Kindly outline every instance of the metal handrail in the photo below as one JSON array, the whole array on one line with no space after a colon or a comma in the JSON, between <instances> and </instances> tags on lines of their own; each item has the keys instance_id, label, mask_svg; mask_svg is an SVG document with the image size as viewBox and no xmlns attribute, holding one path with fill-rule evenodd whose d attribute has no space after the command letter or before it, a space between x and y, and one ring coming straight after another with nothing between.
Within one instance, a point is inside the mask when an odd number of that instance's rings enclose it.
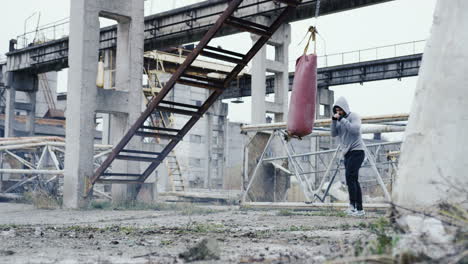
<instances>
[{"instance_id":1,"label":"metal handrail","mask_svg":"<svg viewBox=\"0 0 468 264\"><path fill-rule=\"evenodd\" d=\"M422 54L424 48L426 40L417 40L419 41L414 41L399 43L391 45L380 46L372 48L363 49L355 51L351 51L320 56L318 60L323 59L325 60L324 65L326 67L330 66L329 63L329 57L339 57L342 65L346 63L357 63L367 61L389 58L411 55ZM354 55L354 60L348 61L345 60L346 55ZM363 57L364 52L365 53L373 54L371 56Z\"/></svg>"},{"instance_id":2,"label":"metal handrail","mask_svg":"<svg viewBox=\"0 0 468 264\"><path fill-rule=\"evenodd\" d=\"M357 63L382 59L398 57L403 56L414 55L423 53L424 48L426 40L419 40L415 41L411 41L393 44L351 51L342 52L338 53L326 54L318 57L318 67L324 67L337 66L346 64ZM290 63L290 67L294 68L295 59L293 59L289 61Z\"/></svg>"}]
</instances>

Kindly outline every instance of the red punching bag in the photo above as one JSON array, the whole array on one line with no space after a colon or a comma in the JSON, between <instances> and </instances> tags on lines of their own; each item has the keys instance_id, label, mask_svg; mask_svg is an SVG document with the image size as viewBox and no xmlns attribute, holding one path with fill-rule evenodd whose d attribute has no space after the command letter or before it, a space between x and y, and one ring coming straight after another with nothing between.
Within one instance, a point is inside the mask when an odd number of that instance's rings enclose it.
<instances>
[{"instance_id":1,"label":"red punching bag","mask_svg":"<svg viewBox=\"0 0 468 264\"><path fill-rule=\"evenodd\" d=\"M293 84L287 123L287 129L289 136L298 137L302 137L312 133L315 119L316 105L317 81L317 58L316 54L305 55L305 54L296 60L296 69Z\"/></svg>"}]
</instances>

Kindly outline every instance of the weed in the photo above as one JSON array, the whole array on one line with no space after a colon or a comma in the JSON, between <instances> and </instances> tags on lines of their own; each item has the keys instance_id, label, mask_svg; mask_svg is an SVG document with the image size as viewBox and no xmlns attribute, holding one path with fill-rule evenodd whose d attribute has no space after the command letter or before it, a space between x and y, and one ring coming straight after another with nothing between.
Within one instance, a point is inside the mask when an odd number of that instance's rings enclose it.
<instances>
[{"instance_id":1,"label":"weed","mask_svg":"<svg viewBox=\"0 0 468 264\"><path fill-rule=\"evenodd\" d=\"M364 249L364 245L362 241L360 240L362 239L359 239L353 243L354 249L354 256L359 256L363 253Z\"/></svg>"},{"instance_id":2,"label":"weed","mask_svg":"<svg viewBox=\"0 0 468 264\"><path fill-rule=\"evenodd\" d=\"M359 228L367 228L367 223L365 222L360 222L358 225Z\"/></svg>"},{"instance_id":3,"label":"weed","mask_svg":"<svg viewBox=\"0 0 468 264\"><path fill-rule=\"evenodd\" d=\"M371 243L370 250L374 254L389 254L399 238L393 237L390 235L391 231L391 226L389 221L385 218L380 218L373 223L369 224L369 230L377 236L376 240Z\"/></svg>"}]
</instances>

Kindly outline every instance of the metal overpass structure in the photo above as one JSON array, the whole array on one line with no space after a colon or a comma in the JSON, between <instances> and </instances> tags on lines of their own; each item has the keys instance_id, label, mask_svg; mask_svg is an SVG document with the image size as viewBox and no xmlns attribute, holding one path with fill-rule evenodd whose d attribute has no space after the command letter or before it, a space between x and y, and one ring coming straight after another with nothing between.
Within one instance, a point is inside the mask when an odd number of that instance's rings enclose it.
<instances>
[{"instance_id":1,"label":"metal overpass structure","mask_svg":"<svg viewBox=\"0 0 468 264\"><path fill-rule=\"evenodd\" d=\"M227 7L229 0L210 0L146 17L145 21L145 51L152 50L184 44L198 41L213 24L216 19ZM54 31L52 40L39 44L27 43L25 48L15 50L11 44L11 51L7 53L8 61L8 71L26 71L30 73L41 73L51 71L57 71L68 67L68 37L54 39L57 35ZM260 16L273 16L281 11L279 3L265 0L246 0L236 13L237 17L247 20L252 20ZM376 4L392 1L393 0L321 0L320 15L326 15L350 10ZM293 22L313 17L315 13L316 0L304 0L285 22ZM111 26L101 29L100 38L100 50L115 49L117 40L117 26ZM220 31L215 37L220 37L242 32L238 29L228 28ZM56 26L53 25L49 27L53 32Z\"/></svg>"},{"instance_id":2,"label":"metal overpass structure","mask_svg":"<svg viewBox=\"0 0 468 264\"><path fill-rule=\"evenodd\" d=\"M392 79L399 79L417 76L422 62L423 52L425 44L425 40L414 41L366 49L327 55L318 58L319 67L318 70L318 88L323 88L333 86L368 82ZM251 96L251 75L245 75L239 79L232 82L230 88L223 93L223 99L227 99ZM274 87L275 79L273 75L266 78L267 86L267 93L274 93ZM292 90L292 85L294 77L294 72L289 73L289 90Z\"/></svg>"}]
</instances>

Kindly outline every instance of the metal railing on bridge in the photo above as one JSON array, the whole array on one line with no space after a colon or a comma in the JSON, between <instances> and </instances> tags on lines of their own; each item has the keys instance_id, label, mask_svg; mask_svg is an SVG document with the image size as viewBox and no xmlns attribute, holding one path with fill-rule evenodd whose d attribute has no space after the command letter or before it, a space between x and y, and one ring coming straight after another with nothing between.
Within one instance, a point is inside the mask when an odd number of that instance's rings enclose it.
<instances>
[{"instance_id":1,"label":"metal railing on bridge","mask_svg":"<svg viewBox=\"0 0 468 264\"><path fill-rule=\"evenodd\" d=\"M424 51L426 40L416 40L418 41L413 41L394 44L352 51L337 53L323 55L318 57L318 66L319 68L343 65L348 64L392 58L420 54ZM295 58L290 60L289 66L290 70L294 70L295 66Z\"/></svg>"},{"instance_id":2,"label":"metal railing on bridge","mask_svg":"<svg viewBox=\"0 0 468 264\"><path fill-rule=\"evenodd\" d=\"M39 27L34 31L26 32L24 34L17 36L18 43L16 48L19 49L25 48L31 45L34 45L44 43L66 37L69 35L69 17L63 19L46 24Z\"/></svg>"}]
</instances>

